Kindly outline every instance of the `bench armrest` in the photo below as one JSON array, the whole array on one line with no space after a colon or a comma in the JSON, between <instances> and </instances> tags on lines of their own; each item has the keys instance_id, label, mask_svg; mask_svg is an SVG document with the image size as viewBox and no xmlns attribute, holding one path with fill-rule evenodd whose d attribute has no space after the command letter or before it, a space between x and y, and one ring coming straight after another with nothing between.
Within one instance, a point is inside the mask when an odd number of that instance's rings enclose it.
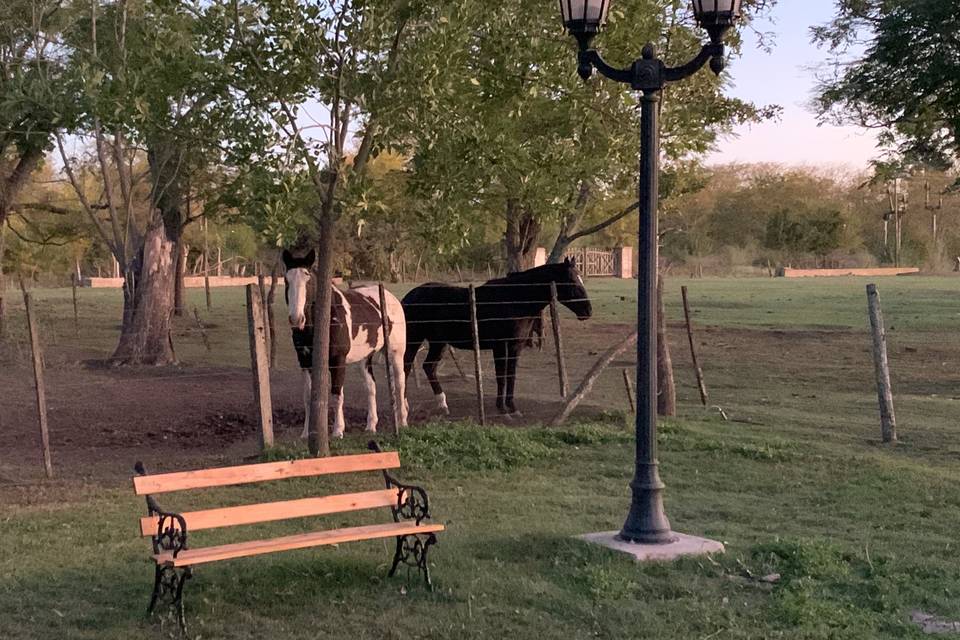
<instances>
[{"instance_id":1,"label":"bench armrest","mask_svg":"<svg viewBox=\"0 0 960 640\"><path fill-rule=\"evenodd\" d=\"M430 518L428 497L426 491L420 487L401 483L384 471L387 487L398 489L396 506L392 508L395 521L406 520L414 520L418 526L422 521Z\"/></svg>"},{"instance_id":2,"label":"bench armrest","mask_svg":"<svg viewBox=\"0 0 960 640\"><path fill-rule=\"evenodd\" d=\"M155 554L166 552L172 552L175 559L181 551L187 549L187 529L186 522L183 516L177 513L171 513L159 511L153 511L148 514L158 516L158 523L157 534L151 537Z\"/></svg>"},{"instance_id":3,"label":"bench armrest","mask_svg":"<svg viewBox=\"0 0 960 640\"><path fill-rule=\"evenodd\" d=\"M398 489L396 506L391 507L395 521L406 520L414 520L418 526L422 521L430 518L428 495L423 487L401 483L384 469L383 474L387 489ZM380 452L380 448L376 442L370 440L368 447L371 451Z\"/></svg>"},{"instance_id":4,"label":"bench armrest","mask_svg":"<svg viewBox=\"0 0 960 640\"><path fill-rule=\"evenodd\" d=\"M181 551L187 549L187 527L185 519L181 514L173 512L167 512L162 509L153 495L145 495L148 516L158 516L157 534L151 537L154 553L172 552L175 559ZM147 475L145 468L141 462L136 462L135 471L140 475Z\"/></svg>"}]
</instances>

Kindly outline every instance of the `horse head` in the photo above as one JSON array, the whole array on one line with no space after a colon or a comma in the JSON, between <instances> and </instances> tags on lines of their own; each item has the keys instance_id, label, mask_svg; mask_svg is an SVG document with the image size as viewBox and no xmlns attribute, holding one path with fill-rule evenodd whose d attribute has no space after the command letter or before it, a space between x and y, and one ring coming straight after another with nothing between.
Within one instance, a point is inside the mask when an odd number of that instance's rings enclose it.
<instances>
[{"instance_id":1,"label":"horse head","mask_svg":"<svg viewBox=\"0 0 960 640\"><path fill-rule=\"evenodd\" d=\"M569 258L565 258L563 262L558 265L557 276L555 281L557 286L557 298L559 302L575 313L579 320L588 320L592 315L592 306L581 275L576 267L575 262Z\"/></svg>"},{"instance_id":2,"label":"horse head","mask_svg":"<svg viewBox=\"0 0 960 640\"><path fill-rule=\"evenodd\" d=\"M295 257L289 250L284 250L282 258L286 269L285 277L286 289L286 299L289 310L289 322L292 327L302 330L306 327L307 315L306 307L308 290L312 277L312 268L316 255L314 250L302 258Z\"/></svg>"}]
</instances>

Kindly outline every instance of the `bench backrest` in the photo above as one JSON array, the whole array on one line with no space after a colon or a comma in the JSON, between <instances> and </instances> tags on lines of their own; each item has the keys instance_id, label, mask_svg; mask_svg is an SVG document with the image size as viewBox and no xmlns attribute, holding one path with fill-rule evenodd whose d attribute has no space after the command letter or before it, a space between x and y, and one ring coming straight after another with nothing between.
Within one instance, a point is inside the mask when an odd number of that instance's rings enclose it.
<instances>
[{"instance_id":1,"label":"bench backrest","mask_svg":"<svg viewBox=\"0 0 960 640\"><path fill-rule=\"evenodd\" d=\"M398 452L376 453L247 465L181 472L134 476L134 487L137 495L148 495L185 490L253 483L285 479L355 472L384 470L400 468ZM381 490L221 508L182 513L188 531L322 515L381 507L396 507L398 499L398 488L390 488ZM158 516L150 515L140 519L141 535L146 536L157 535Z\"/></svg>"}]
</instances>

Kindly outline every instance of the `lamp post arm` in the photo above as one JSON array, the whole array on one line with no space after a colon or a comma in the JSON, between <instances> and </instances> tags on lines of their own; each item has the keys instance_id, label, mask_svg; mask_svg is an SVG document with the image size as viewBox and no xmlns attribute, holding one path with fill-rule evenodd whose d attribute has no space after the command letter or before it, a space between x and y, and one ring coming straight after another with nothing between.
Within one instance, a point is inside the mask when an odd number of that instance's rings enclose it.
<instances>
[{"instance_id":1,"label":"lamp post arm","mask_svg":"<svg viewBox=\"0 0 960 640\"><path fill-rule=\"evenodd\" d=\"M709 62L712 70L717 74L721 72L725 66L724 55L724 45L719 43L710 43L703 46L697 56L685 64L675 67L666 67L664 70L664 79L668 82L673 82L681 80L693 75Z\"/></svg>"},{"instance_id":2,"label":"lamp post arm","mask_svg":"<svg viewBox=\"0 0 960 640\"><path fill-rule=\"evenodd\" d=\"M611 66L603 60L598 51L592 49L581 49L578 55L578 73L584 80L588 80L591 76L594 69L598 71L604 76L617 82L621 83L630 84L633 77L632 68L622 69Z\"/></svg>"},{"instance_id":3,"label":"lamp post arm","mask_svg":"<svg viewBox=\"0 0 960 640\"><path fill-rule=\"evenodd\" d=\"M630 67L625 69L613 67L604 60L596 49L583 47L578 53L578 74L585 80L589 79L595 69L602 75L617 82L630 85L635 90L646 92L662 90L668 82L675 82L686 78L697 72L709 62L714 73L719 74L725 66L723 43L710 43L703 46L697 56L685 64L675 67L668 67L657 57L655 48L650 43L644 47L642 57L634 61Z\"/></svg>"}]
</instances>

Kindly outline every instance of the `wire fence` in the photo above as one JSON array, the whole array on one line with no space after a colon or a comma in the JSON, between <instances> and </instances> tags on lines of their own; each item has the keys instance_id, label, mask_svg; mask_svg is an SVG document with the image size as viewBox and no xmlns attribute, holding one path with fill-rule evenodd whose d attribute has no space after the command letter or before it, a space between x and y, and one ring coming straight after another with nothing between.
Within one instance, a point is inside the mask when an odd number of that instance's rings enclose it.
<instances>
[{"instance_id":1,"label":"wire fence","mask_svg":"<svg viewBox=\"0 0 960 640\"><path fill-rule=\"evenodd\" d=\"M125 474L135 458L221 454L233 447L255 454L258 428L251 383L251 360L246 305L242 289L215 289L213 308L206 310L202 290L189 290L184 316L172 319L172 341L178 364L171 367L114 367L110 360L120 333L120 291L79 289L76 318L69 290L33 290L37 327L43 352L50 437L55 468L107 464ZM830 390L834 413L854 438L877 431L875 391L868 333L848 330L787 331L771 327L701 326L694 329L709 394L708 414L762 424L779 410L802 414L805 407L821 403L825 388ZM480 325L512 320L534 324L530 334L487 337L487 345L517 344L516 404L524 417L500 418L496 409L497 375L490 349L481 356L486 415L507 425L546 424L563 404L548 301L534 297L517 300L478 300L477 312ZM39 442L30 339L20 293L7 289L4 334L0 341L0 480L20 477L25 467L40 474ZM635 299L624 295L630 288L599 287L589 295L594 317L583 323L561 305L562 357L572 391L609 347L623 339L635 326ZM303 383L282 295L277 295L273 310L275 332L271 392L279 439L296 441L303 423ZM929 363L937 357L955 363L960 356L960 345L940 345L949 355L929 355L921 337L904 336L891 357L895 390L960 395L952 368L943 366L932 376ZM444 351L438 373L453 419L476 419L476 382L467 329L453 340L455 357ZM628 348L601 374L582 407L583 415L630 412L623 372L634 375L636 352ZM701 404L678 302L668 307L668 331L679 401L684 410L693 410ZM406 384L413 424L425 422L438 415L437 401L422 369L428 350L423 344ZM447 314L443 317L407 320L408 330L442 325L470 326L469 304L458 301L417 303L409 309ZM363 429L367 404L361 367L349 366L344 391L348 429ZM375 375L382 429L388 424L389 402L381 357L376 359ZM380 322L359 321L354 330L380 331ZM576 296L567 302L574 306L587 300ZM540 305L542 314L526 310ZM397 287L397 298L407 291Z\"/></svg>"}]
</instances>

